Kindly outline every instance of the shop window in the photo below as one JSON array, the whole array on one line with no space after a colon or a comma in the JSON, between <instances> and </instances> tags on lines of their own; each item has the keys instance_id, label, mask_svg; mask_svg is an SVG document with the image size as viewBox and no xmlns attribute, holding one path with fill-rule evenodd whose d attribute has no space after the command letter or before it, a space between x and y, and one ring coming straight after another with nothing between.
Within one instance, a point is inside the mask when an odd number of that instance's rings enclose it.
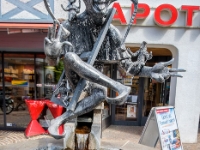
<instances>
[{"instance_id":1,"label":"shop window","mask_svg":"<svg viewBox=\"0 0 200 150\"><path fill-rule=\"evenodd\" d=\"M1 115L0 120L0 127L4 126L4 120L3 105L3 100L4 102L3 93L3 86L2 71L2 55L0 52L0 117Z\"/></svg>"},{"instance_id":2,"label":"shop window","mask_svg":"<svg viewBox=\"0 0 200 150\"><path fill-rule=\"evenodd\" d=\"M127 76L126 73L119 69L119 71L117 73L117 80L123 84L131 87L131 91L129 96L128 97L126 102L122 105L116 105L115 110L115 120L118 121L137 121L138 111L138 102L139 84L139 77L137 76L133 77L131 76ZM117 94L118 96L118 93Z\"/></svg>"},{"instance_id":3,"label":"shop window","mask_svg":"<svg viewBox=\"0 0 200 150\"><path fill-rule=\"evenodd\" d=\"M167 106L169 103L169 99L170 83L170 79L166 80L165 83L160 83L148 78L145 78L144 88L143 112L143 116L148 117L150 111L152 107Z\"/></svg>"},{"instance_id":4,"label":"shop window","mask_svg":"<svg viewBox=\"0 0 200 150\"><path fill-rule=\"evenodd\" d=\"M144 85L143 102L143 107L142 111L143 117L148 117L150 111L152 107L167 106L169 103L170 88L170 84L171 78L168 79L163 83L156 82L156 81L149 78L144 78ZM148 66L152 67L156 62L165 62L171 60L172 57L170 56L155 56L152 60L147 63L147 67ZM169 68L172 66L168 66Z\"/></svg>"},{"instance_id":5,"label":"shop window","mask_svg":"<svg viewBox=\"0 0 200 150\"><path fill-rule=\"evenodd\" d=\"M64 66L62 60L55 66L49 66L46 61L45 59L45 55L40 54L37 54L36 57L36 82L37 96L36 94L37 99L45 99L50 100L57 84L59 80L61 75L64 68Z\"/></svg>"},{"instance_id":6,"label":"shop window","mask_svg":"<svg viewBox=\"0 0 200 150\"><path fill-rule=\"evenodd\" d=\"M34 60L34 54L21 54L11 53L7 53L5 54L4 55L4 71L5 91L5 99L6 101L6 97L10 97L14 102L13 109L12 113L7 113L7 109L12 109L6 107L6 124L8 127L12 127L21 128L19 127L25 128L28 124L30 121L30 116L27 108L25 103L25 99L34 99L35 97L34 93L35 93L34 87L35 87L34 83L35 79Z\"/></svg>"}]
</instances>

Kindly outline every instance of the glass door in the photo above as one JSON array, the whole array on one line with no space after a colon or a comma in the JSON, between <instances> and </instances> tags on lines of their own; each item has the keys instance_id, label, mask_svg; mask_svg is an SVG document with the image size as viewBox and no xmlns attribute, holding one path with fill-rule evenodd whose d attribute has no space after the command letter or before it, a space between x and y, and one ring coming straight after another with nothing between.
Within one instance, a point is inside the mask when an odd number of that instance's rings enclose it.
<instances>
[{"instance_id":1,"label":"glass door","mask_svg":"<svg viewBox=\"0 0 200 150\"><path fill-rule=\"evenodd\" d=\"M5 102L11 107L6 107L6 123L7 127L23 128L27 127L27 126L30 121L30 116L27 108L25 103L25 99L34 99L35 97L35 89L34 91L35 83L35 77L34 58L34 54L23 54L9 53L5 53L4 56L4 70L5 92ZM7 109L11 109L13 106L13 110L11 112L7 111Z\"/></svg>"},{"instance_id":2,"label":"glass door","mask_svg":"<svg viewBox=\"0 0 200 150\"><path fill-rule=\"evenodd\" d=\"M145 125L147 119L149 114L152 107L167 106L169 102L169 98L170 84L170 78L163 83L160 83L153 80L149 78L144 78L144 91L142 97L142 106L143 104L142 111L142 125Z\"/></svg>"},{"instance_id":3,"label":"glass door","mask_svg":"<svg viewBox=\"0 0 200 150\"><path fill-rule=\"evenodd\" d=\"M36 94L37 99L46 100L50 100L54 90L55 90L56 84L57 84L64 67L63 66L62 61L61 61L55 66L49 66L45 60L45 55L43 54L37 54L36 57L36 82L37 96Z\"/></svg>"},{"instance_id":4,"label":"glass door","mask_svg":"<svg viewBox=\"0 0 200 150\"><path fill-rule=\"evenodd\" d=\"M143 86L141 86L142 84L142 78L137 77L139 76L131 77L133 76L128 76L122 71L120 70L116 72L116 78L118 82L120 82L125 85L131 87L131 91L128 97L126 102L122 105L113 105L112 108L112 124L119 125L133 125L137 126L140 125L141 119L141 110L140 95ZM116 93L116 97L118 94L119 93ZM115 68L114 70L116 70Z\"/></svg>"}]
</instances>

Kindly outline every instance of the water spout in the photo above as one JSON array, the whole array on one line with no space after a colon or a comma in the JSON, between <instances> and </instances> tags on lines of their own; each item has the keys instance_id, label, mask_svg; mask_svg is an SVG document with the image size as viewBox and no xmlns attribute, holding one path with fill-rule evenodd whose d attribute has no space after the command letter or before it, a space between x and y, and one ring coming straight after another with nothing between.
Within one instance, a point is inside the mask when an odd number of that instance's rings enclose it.
<instances>
[{"instance_id":1,"label":"water spout","mask_svg":"<svg viewBox=\"0 0 200 150\"><path fill-rule=\"evenodd\" d=\"M89 147L89 138L90 128L89 130L88 126L81 126L83 127L78 127L76 128L75 139L75 150L89 150L88 145Z\"/></svg>"},{"instance_id":2,"label":"water spout","mask_svg":"<svg viewBox=\"0 0 200 150\"><path fill-rule=\"evenodd\" d=\"M88 150L88 146L89 140L88 138L89 134L76 134L76 150Z\"/></svg>"}]
</instances>

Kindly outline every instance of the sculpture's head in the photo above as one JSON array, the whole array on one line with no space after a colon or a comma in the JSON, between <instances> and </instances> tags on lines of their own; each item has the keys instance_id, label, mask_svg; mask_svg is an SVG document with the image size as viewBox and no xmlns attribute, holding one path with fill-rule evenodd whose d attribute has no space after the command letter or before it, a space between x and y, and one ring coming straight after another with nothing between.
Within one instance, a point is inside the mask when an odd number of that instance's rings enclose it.
<instances>
[{"instance_id":1,"label":"sculpture's head","mask_svg":"<svg viewBox=\"0 0 200 150\"><path fill-rule=\"evenodd\" d=\"M147 51L147 42L143 41L140 47L140 50L143 51Z\"/></svg>"},{"instance_id":2,"label":"sculpture's head","mask_svg":"<svg viewBox=\"0 0 200 150\"><path fill-rule=\"evenodd\" d=\"M113 2L117 0L83 0L86 6L86 11L93 16L95 16L97 18L101 18L105 16L108 10L108 6Z\"/></svg>"}]
</instances>

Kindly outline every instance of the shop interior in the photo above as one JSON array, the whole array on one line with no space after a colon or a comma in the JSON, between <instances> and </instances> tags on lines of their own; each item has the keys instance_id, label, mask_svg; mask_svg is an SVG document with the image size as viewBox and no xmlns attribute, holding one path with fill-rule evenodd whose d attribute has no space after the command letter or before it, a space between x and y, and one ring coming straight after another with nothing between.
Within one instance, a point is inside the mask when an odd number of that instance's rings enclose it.
<instances>
[{"instance_id":1,"label":"shop interior","mask_svg":"<svg viewBox=\"0 0 200 150\"><path fill-rule=\"evenodd\" d=\"M55 82L50 73L54 74L55 68L46 68L47 64L45 61L45 54L33 54L29 53L25 54L19 53L4 53L2 62L1 66L4 70L4 72L1 71L1 79L0 77L1 84L0 88L1 94L2 100L1 98L1 103L3 103L3 92L4 90L6 107L5 108L6 115L5 119L4 117L3 105L0 114L0 127L3 126L5 121L7 127L18 128L26 128L31 119L25 100L41 100L41 99L45 100L49 99L48 91L51 94L54 86L55 86ZM7 107L7 96L13 100L13 105L9 104ZM49 78L52 79L50 84ZM47 117L52 118L52 115ZM10 112L6 111L10 109ZM3 78L4 75L4 80Z\"/></svg>"}]
</instances>

